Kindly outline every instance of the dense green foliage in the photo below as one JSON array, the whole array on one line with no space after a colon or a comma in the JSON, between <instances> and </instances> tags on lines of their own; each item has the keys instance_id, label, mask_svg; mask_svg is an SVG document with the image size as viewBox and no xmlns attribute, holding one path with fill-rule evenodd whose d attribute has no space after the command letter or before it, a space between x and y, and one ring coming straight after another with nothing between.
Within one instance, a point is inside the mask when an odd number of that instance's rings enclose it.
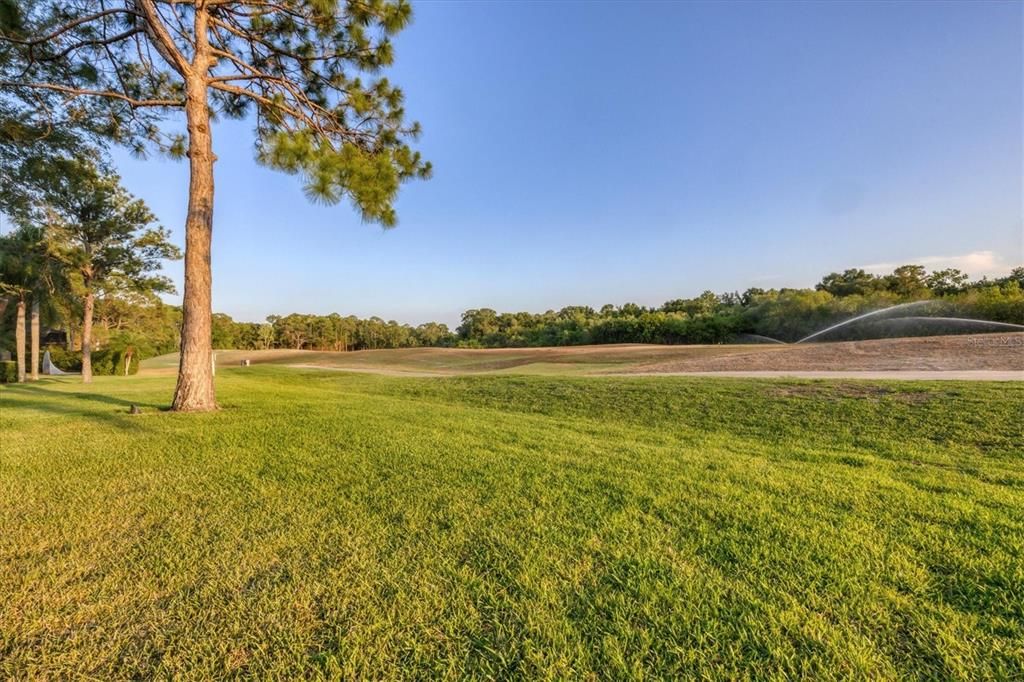
<instances>
[{"instance_id":1,"label":"dense green foliage","mask_svg":"<svg viewBox=\"0 0 1024 682\"><path fill-rule=\"evenodd\" d=\"M1013 679L1024 674L1024 564L1023 388L1015 384L778 382L737 380L484 377L416 380L255 366L218 372L219 412L195 416L161 412L174 383L171 377L100 378L89 388L65 379L0 389L0 521L0 676L13 678L316 677L502 678ZM141 405L143 416L129 416L128 405Z\"/></svg>"},{"instance_id":2,"label":"dense green foliage","mask_svg":"<svg viewBox=\"0 0 1024 682\"><path fill-rule=\"evenodd\" d=\"M10 360L0 361L0 383L13 383L17 381L17 362Z\"/></svg>"},{"instance_id":3,"label":"dense green foliage","mask_svg":"<svg viewBox=\"0 0 1024 682\"><path fill-rule=\"evenodd\" d=\"M87 329L92 342L114 342L98 373L116 373L117 351L138 346L142 352L153 349L153 341L134 340L130 329L112 339L98 338L92 331L97 296L106 302L100 306L115 313L126 305L137 309L139 301L159 304L158 293L175 293L170 280L159 273L165 260L180 258L180 251L168 241L169 233L162 227L153 225L155 218L143 201L132 196L121 186L120 178L89 157L64 159L37 158L24 161L24 167L37 169L26 175L18 210L13 213L18 228L9 235L0 235L0 295L45 301L47 323L74 329L76 316L84 338ZM91 363L81 363L85 381L92 375Z\"/></svg>"},{"instance_id":4,"label":"dense green foliage","mask_svg":"<svg viewBox=\"0 0 1024 682\"><path fill-rule=\"evenodd\" d=\"M815 289L759 290L717 295L709 291L694 299L674 299L655 309L627 303L621 306L605 305L599 310L579 305L542 313L498 313L489 309L466 310L455 334L445 324L429 323L415 327L377 318L366 320L334 314L325 316L296 314L269 317L265 324L236 322L226 315L215 315L213 329L214 347L251 349L284 348L334 351L429 346L505 347L624 343L722 343L755 339L754 334L791 342L837 321L909 301L934 301L934 305L916 310L915 316L954 316L1024 324L1024 269L1017 269L1005 278L967 283L964 274L949 270L926 275L920 266L904 266L888 276L872 276L857 270L826 276ZM960 330L917 320L916 327L904 324L892 329L900 335L954 332ZM889 330L867 323L852 331L867 336L884 336ZM856 280L860 287L834 284L846 279Z\"/></svg>"},{"instance_id":5,"label":"dense green foliage","mask_svg":"<svg viewBox=\"0 0 1024 682\"><path fill-rule=\"evenodd\" d=\"M47 292L59 286L62 282L59 271L51 267L52 260L47 257L47 248L44 230L35 226L25 226L6 234L0 234L0 297L5 297L11 300L28 300L38 297L45 297Z\"/></svg>"},{"instance_id":6,"label":"dense green foliage","mask_svg":"<svg viewBox=\"0 0 1024 682\"><path fill-rule=\"evenodd\" d=\"M60 137L77 130L124 144L140 155L152 147L175 156L185 156L191 142L179 121L189 88L204 90L211 115L238 118L252 116L258 161L303 178L306 193L320 201L336 202L347 196L363 217L389 226L397 222L393 205L402 181L430 176L431 167L411 145L421 131L418 123L406 121L402 90L378 73L395 61L392 40L412 19L411 5L404 0L364 0L269 3L258 0L219 0L215 3L170 3L147 0L107 7L90 0L23 0L0 3L0 162L4 139L24 140L33 130L57 124Z\"/></svg>"},{"instance_id":7,"label":"dense green foliage","mask_svg":"<svg viewBox=\"0 0 1024 682\"><path fill-rule=\"evenodd\" d=\"M815 289L749 289L745 292L716 295L708 290L697 298L672 300L655 309L632 304L603 306L600 310L579 306L539 314L523 313L498 313L488 308L465 312L457 335L462 344L488 347L572 345L594 343L720 343L749 339L751 334L792 342L828 325L867 312L907 302L932 300L935 305L915 311L916 316L955 316L1024 324L1024 269L1019 268L1003 279L966 284L961 273L956 289L925 275L920 266L905 266L888 276L872 276L856 270L846 273L860 273L858 279L872 283L871 288L833 287L833 281L843 275L827 275ZM907 269L919 274L918 286L907 285ZM918 321L925 333L948 330ZM886 329L857 330L872 336L885 336Z\"/></svg>"},{"instance_id":8,"label":"dense green foliage","mask_svg":"<svg viewBox=\"0 0 1024 682\"><path fill-rule=\"evenodd\" d=\"M93 373L97 375L110 376L122 376L136 374L139 368L139 357L136 353L117 348L108 348L93 353Z\"/></svg>"},{"instance_id":9,"label":"dense green foliage","mask_svg":"<svg viewBox=\"0 0 1024 682\"><path fill-rule=\"evenodd\" d=\"M39 102L26 102L10 97L10 92L0 87L0 212L8 216L15 216L26 209L32 194L32 187L40 170L44 170L48 163L87 153L88 146L83 138L83 121L73 121L72 106L40 111ZM0 74L10 67L8 54L0 46ZM4 2L0 1L0 33L8 23L4 15Z\"/></svg>"},{"instance_id":10,"label":"dense green foliage","mask_svg":"<svg viewBox=\"0 0 1024 682\"><path fill-rule=\"evenodd\" d=\"M159 274L164 261L181 258L180 250L169 242L169 231L156 224L155 217L143 201L131 195L121 184L120 177L87 158L72 158L49 163L46 171L38 174L36 192L25 215L18 217L24 230L33 225L46 226L42 231L48 254L58 262L70 281L72 292L82 295L87 292L100 295L124 292L174 293L174 287L166 276Z\"/></svg>"},{"instance_id":11,"label":"dense green foliage","mask_svg":"<svg viewBox=\"0 0 1024 682\"><path fill-rule=\"evenodd\" d=\"M129 291L109 294L97 300L93 332L94 346L100 350L112 348L122 351L130 346L137 355L137 361L178 350L180 339L181 312L179 307L163 304L153 292ZM48 345L42 350L48 350L55 365L63 370L76 372L81 370L80 336L82 327L80 302L68 297L66 293L47 300L52 305L48 310L44 325L48 330L63 331L72 338L74 350L69 349L67 345ZM15 320L13 306L8 306L0 316L0 350L12 351L14 346L13 331Z\"/></svg>"},{"instance_id":12,"label":"dense green foliage","mask_svg":"<svg viewBox=\"0 0 1024 682\"><path fill-rule=\"evenodd\" d=\"M926 284L904 296L886 286L887 278L864 275L876 288L852 293L827 290L838 275L827 275L816 289L749 290L741 294L714 294L708 291L696 298L671 300L657 309L630 304L603 307L599 310L578 306L539 314L527 313L501 314L485 309L467 311L459 328L453 333L446 325L432 322L415 327L378 318L361 319L354 316L293 314L269 317L265 323L238 322L223 313L212 316L213 348L257 350L275 348L339 351L439 346L488 347L542 346L614 343L716 343L757 340L755 334L791 341L838 321L865 312L912 300L933 301L935 306L915 311L915 315L955 316L1024 324L1024 274L1019 269L1004 278L967 283L962 274L937 273L960 282L954 289L929 277ZM98 298L94 336L101 347L132 345L143 359L179 350L181 308L164 304L150 292L127 291ZM845 332L845 337L943 333L959 330L924 323L892 325L892 319L884 318L885 327L867 322ZM8 309L1 329L9 331L14 310ZM0 335L0 348L12 347L9 333Z\"/></svg>"},{"instance_id":13,"label":"dense green foliage","mask_svg":"<svg viewBox=\"0 0 1024 682\"><path fill-rule=\"evenodd\" d=\"M213 348L223 349L232 348L255 349L282 348L330 350L337 351L453 345L456 338L444 324L429 323L415 327L374 317L367 319L335 314L323 316L296 314L269 317L266 323L240 323L223 314L215 314L213 321Z\"/></svg>"},{"instance_id":14,"label":"dense green foliage","mask_svg":"<svg viewBox=\"0 0 1024 682\"><path fill-rule=\"evenodd\" d=\"M138 374L141 360L146 358L131 347L124 348L119 344L115 346L103 348L92 353L92 370L94 375L101 376L121 376ZM51 362L61 370L67 372L79 372L82 368L82 351L70 351L63 347L50 345L44 349L51 354Z\"/></svg>"}]
</instances>

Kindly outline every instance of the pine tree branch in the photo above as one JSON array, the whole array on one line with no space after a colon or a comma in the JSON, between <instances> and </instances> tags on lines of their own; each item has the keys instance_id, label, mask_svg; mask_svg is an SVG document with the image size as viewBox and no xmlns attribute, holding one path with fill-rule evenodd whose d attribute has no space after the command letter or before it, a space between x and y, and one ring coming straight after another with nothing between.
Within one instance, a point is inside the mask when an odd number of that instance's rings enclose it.
<instances>
[{"instance_id":1,"label":"pine tree branch","mask_svg":"<svg viewBox=\"0 0 1024 682\"><path fill-rule=\"evenodd\" d=\"M6 81L0 81L0 87L41 89L69 94L71 99L81 96L95 96L124 101L134 108L147 107L184 107L184 100L156 99L139 100L115 91L104 91L84 89L49 83L30 83Z\"/></svg>"},{"instance_id":2,"label":"pine tree branch","mask_svg":"<svg viewBox=\"0 0 1024 682\"><path fill-rule=\"evenodd\" d=\"M135 0L143 15L149 28L147 32L159 54L174 68L182 75L191 73L191 66L178 48L163 22L152 0Z\"/></svg>"},{"instance_id":3,"label":"pine tree branch","mask_svg":"<svg viewBox=\"0 0 1024 682\"><path fill-rule=\"evenodd\" d=\"M293 97L300 107L306 107L322 117L329 118L329 112L310 100L292 80L263 72L245 61L228 52L211 46L211 53L216 56L225 58L232 62L243 73L219 76L209 79L208 83L223 83L241 80L264 83L274 83Z\"/></svg>"},{"instance_id":4,"label":"pine tree branch","mask_svg":"<svg viewBox=\"0 0 1024 682\"><path fill-rule=\"evenodd\" d=\"M30 52L32 60L38 62L43 62L56 61L64 58L74 51L86 47L91 47L108 46L119 42L139 33L144 33L144 29L136 27L111 37L83 41L70 45L57 54L37 57Z\"/></svg>"},{"instance_id":5,"label":"pine tree branch","mask_svg":"<svg viewBox=\"0 0 1024 682\"><path fill-rule=\"evenodd\" d=\"M40 37L27 40L21 40L0 32L0 40L27 46L33 46L48 42L57 38L76 27L107 16L115 14L126 14L141 17L139 13L128 8L113 8L94 13L77 19L61 26L50 33Z\"/></svg>"},{"instance_id":6,"label":"pine tree branch","mask_svg":"<svg viewBox=\"0 0 1024 682\"><path fill-rule=\"evenodd\" d=\"M210 80L209 87L231 94L248 98L267 107L283 112L312 127L322 134L322 130L316 123L315 119L303 113L302 111L243 87L235 86L220 80Z\"/></svg>"},{"instance_id":7,"label":"pine tree branch","mask_svg":"<svg viewBox=\"0 0 1024 682\"><path fill-rule=\"evenodd\" d=\"M300 55L281 46L267 41L237 25L214 16L210 16L211 23L248 43L250 47L256 44L261 45L276 56L290 58L300 63L311 63L353 58L361 54L366 54L373 51L374 47L323 54ZM233 16L251 16L243 14L239 15L234 9L228 9ZM305 20L303 16L291 12L287 13Z\"/></svg>"}]
</instances>

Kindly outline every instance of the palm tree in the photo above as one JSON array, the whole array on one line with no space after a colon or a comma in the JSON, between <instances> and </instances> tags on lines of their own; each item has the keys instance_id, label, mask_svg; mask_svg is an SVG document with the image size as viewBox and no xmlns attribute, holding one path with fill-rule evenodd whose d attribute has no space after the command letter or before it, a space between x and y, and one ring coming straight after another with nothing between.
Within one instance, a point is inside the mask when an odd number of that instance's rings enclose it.
<instances>
[{"instance_id":1,"label":"palm tree","mask_svg":"<svg viewBox=\"0 0 1024 682\"><path fill-rule=\"evenodd\" d=\"M38 379L38 316L42 274L45 268L45 251L40 230L22 227L8 235L0 237L0 290L8 297L13 298L16 304L15 329L15 350L18 382L26 381L26 311L30 300L32 307L33 355L30 375L33 380Z\"/></svg>"}]
</instances>

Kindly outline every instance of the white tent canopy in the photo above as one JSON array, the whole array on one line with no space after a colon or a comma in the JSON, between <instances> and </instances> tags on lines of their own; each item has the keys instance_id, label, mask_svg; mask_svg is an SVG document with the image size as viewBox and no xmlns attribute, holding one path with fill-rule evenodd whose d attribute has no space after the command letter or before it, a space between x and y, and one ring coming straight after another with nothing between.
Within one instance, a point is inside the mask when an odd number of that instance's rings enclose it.
<instances>
[{"instance_id":1,"label":"white tent canopy","mask_svg":"<svg viewBox=\"0 0 1024 682\"><path fill-rule=\"evenodd\" d=\"M42 373L45 375L62 375L66 373L54 365L51 359L50 353L47 349L44 353L42 361Z\"/></svg>"}]
</instances>

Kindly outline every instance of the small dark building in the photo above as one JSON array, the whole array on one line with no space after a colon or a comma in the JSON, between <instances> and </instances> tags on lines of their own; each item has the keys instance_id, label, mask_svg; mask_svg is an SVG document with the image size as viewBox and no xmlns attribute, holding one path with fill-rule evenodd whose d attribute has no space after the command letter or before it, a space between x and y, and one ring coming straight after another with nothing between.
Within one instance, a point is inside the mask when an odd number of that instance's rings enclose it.
<instances>
[{"instance_id":1,"label":"small dark building","mask_svg":"<svg viewBox=\"0 0 1024 682\"><path fill-rule=\"evenodd\" d=\"M41 340L41 346L54 345L65 346L67 343L67 334L65 330L59 329L50 329L43 334Z\"/></svg>"}]
</instances>

